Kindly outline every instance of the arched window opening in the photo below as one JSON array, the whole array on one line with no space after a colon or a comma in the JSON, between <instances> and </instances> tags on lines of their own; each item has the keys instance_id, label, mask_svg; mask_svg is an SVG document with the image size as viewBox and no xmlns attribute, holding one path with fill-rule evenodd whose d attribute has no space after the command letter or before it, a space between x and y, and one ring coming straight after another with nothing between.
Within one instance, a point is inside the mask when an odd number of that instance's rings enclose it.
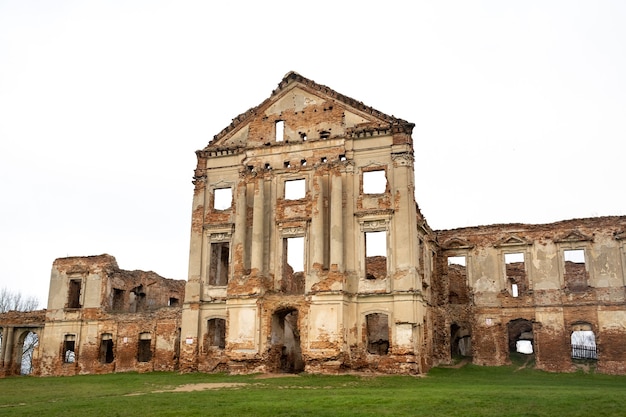
<instances>
[{"instance_id":1,"label":"arched window opening","mask_svg":"<svg viewBox=\"0 0 626 417\"><path fill-rule=\"evenodd\" d=\"M21 357L20 368L20 374L25 375L30 375L33 370L33 358L34 352L39 343L39 339L37 334L31 331L25 334L22 345Z\"/></svg>"}]
</instances>

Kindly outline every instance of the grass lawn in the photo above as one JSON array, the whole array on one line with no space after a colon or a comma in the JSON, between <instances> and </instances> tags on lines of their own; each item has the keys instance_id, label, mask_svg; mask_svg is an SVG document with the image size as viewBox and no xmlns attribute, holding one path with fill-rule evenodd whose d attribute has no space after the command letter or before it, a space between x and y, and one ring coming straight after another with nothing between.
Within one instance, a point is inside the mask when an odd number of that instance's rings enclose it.
<instances>
[{"instance_id":1,"label":"grass lawn","mask_svg":"<svg viewBox=\"0 0 626 417\"><path fill-rule=\"evenodd\" d=\"M231 376L220 374L132 373L67 377L13 377L0 379L0 416L184 416L414 416L588 416L626 416L626 377L595 374L552 374L530 369L517 370L513 367L481 367L468 365L461 368L434 368L426 377L396 376L365 376L345 375L337 376L303 375L266 378L259 376Z\"/></svg>"}]
</instances>

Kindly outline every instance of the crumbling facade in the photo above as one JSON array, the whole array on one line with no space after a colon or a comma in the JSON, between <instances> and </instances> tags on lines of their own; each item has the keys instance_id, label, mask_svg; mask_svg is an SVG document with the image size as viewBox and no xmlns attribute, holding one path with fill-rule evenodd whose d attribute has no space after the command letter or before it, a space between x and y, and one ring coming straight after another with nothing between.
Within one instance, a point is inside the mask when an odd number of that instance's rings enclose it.
<instances>
[{"instance_id":1,"label":"crumbling facade","mask_svg":"<svg viewBox=\"0 0 626 417\"><path fill-rule=\"evenodd\" d=\"M621 341L626 335L626 216L563 221L546 225L511 224L431 231L414 200L413 124L385 114L292 72L286 75L267 100L237 117L202 150L196 151L188 281L167 280L149 272L120 270L111 256L57 259L53 265L48 309L21 321L20 314L0 315L3 342L0 352L3 375L19 371L21 342L29 332L38 334L40 343L33 356L33 373L43 375L158 370L252 372L302 372L334 373L350 370L416 374L463 357L482 365L507 365L512 354L529 355L540 369L569 372L583 365L605 373L626 374L626 352Z\"/></svg>"},{"instance_id":2,"label":"crumbling facade","mask_svg":"<svg viewBox=\"0 0 626 417\"><path fill-rule=\"evenodd\" d=\"M11 312L0 316L0 326L2 330L2 375L20 374L25 337L31 332L35 334L39 344L32 353L32 373L36 375L67 375L132 371L173 370L177 369L180 340L180 322L185 281L162 278L153 272L120 270L112 255L61 258L54 261L51 275L48 308L42 311L26 313ZM32 316L29 321L23 319Z\"/></svg>"}]
</instances>

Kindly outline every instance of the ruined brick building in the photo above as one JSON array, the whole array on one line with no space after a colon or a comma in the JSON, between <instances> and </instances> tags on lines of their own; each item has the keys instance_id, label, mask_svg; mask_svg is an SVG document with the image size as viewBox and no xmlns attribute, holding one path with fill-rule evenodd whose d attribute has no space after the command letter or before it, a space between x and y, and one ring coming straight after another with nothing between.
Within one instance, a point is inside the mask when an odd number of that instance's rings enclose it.
<instances>
[{"instance_id":1,"label":"ruined brick building","mask_svg":"<svg viewBox=\"0 0 626 417\"><path fill-rule=\"evenodd\" d=\"M437 231L430 230L414 199L413 124L383 113L292 72L285 76L267 100L237 117L196 156L188 281L168 280L150 272L120 270L111 255L57 259L53 265L47 311L0 315L2 374L19 373L23 339L34 332L40 339L32 359L34 375L51 375L139 370L336 373L346 370L370 370L391 373L424 373L431 367L464 355L477 364L498 365L509 363L511 353L532 355L539 369L568 372L583 364L607 373L626 373L626 275L626 216L571 220L545 225L508 224Z\"/></svg>"}]
</instances>

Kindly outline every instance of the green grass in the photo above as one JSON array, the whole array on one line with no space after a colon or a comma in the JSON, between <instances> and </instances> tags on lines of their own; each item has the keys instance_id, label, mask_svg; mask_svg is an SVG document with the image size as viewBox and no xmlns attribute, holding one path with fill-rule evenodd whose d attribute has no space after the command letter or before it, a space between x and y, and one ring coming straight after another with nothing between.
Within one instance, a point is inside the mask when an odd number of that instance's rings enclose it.
<instances>
[{"instance_id":1,"label":"green grass","mask_svg":"<svg viewBox=\"0 0 626 417\"><path fill-rule=\"evenodd\" d=\"M526 368L518 371L519 367L479 367L469 365L459 369L435 368L426 377L396 376L361 377L352 375L332 376L308 375L262 379L252 376L231 376L219 374L134 373L41 378L29 377L13 377L0 379L0 416L180 416L411 416L415 415L426 416L622 416L626 414L626 377L595 374L552 374ZM184 384L229 383L246 383L243 387L187 392L162 392Z\"/></svg>"}]
</instances>

